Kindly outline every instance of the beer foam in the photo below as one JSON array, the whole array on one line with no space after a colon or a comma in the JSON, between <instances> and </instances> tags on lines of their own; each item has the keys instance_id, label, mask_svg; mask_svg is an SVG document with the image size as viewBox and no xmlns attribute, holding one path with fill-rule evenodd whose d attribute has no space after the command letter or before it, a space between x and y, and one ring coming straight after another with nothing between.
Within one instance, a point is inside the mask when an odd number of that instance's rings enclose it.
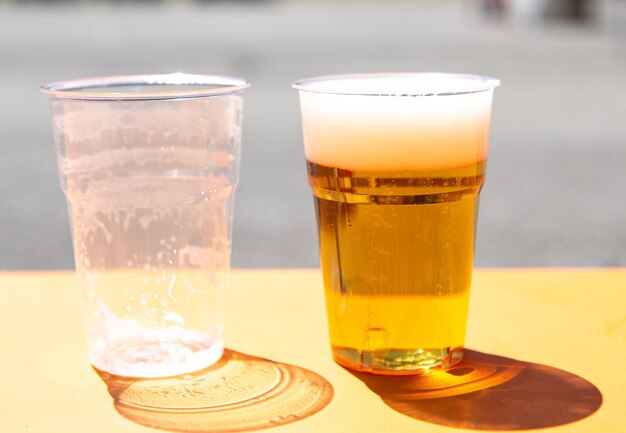
<instances>
[{"instance_id":1,"label":"beer foam","mask_svg":"<svg viewBox=\"0 0 626 433\"><path fill-rule=\"evenodd\" d=\"M485 161L487 156L492 95L496 79L487 84L483 81L462 76L448 76L440 74L427 74L417 79L413 76L365 77L328 79L299 86L300 92L306 159L317 164L354 170L417 170L442 169L463 166Z\"/></svg>"}]
</instances>

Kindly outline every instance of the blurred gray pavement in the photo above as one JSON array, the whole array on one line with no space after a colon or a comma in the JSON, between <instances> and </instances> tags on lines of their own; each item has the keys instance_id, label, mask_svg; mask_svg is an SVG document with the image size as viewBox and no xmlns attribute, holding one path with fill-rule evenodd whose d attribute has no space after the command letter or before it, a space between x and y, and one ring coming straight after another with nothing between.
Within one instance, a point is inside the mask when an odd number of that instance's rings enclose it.
<instances>
[{"instance_id":1,"label":"blurred gray pavement","mask_svg":"<svg viewBox=\"0 0 626 433\"><path fill-rule=\"evenodd\" d=\"M626 34L598 21L582 26L560 23L492 22L462 2L431 2L333 3L258 2L163 5L90 6L86 4L0 6L0 269L52 269L73 267L69 226L63 194L59 190L47 101L37 87L50 81L100 75L177 72L238 75L249 79L254 86L245 93L244 129L241 180L236 199L233 256L234 267L306 267L318 265L317 241L311 194L307 187L297 94L290 86L295 79L323 74L374 71L434 71L475 73L499 77L504 85L496 90L488 178L481 199L476 262L478 266L626 266Z\"/></svg>"}]
</instances>

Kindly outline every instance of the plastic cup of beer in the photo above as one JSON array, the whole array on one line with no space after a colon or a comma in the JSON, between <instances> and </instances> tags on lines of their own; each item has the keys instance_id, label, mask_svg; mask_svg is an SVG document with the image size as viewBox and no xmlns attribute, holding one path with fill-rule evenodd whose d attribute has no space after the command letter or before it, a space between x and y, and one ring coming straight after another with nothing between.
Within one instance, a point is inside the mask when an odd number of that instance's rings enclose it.
<instances>
[{"instance_id":1,"label":"plastic cup of beer","mask_svg":"<svg viewBox=\"0 0 626 433\"><path fill-rule=\"evenodd\" d=\"M133 377L163 377L202 369L216 362L223 354L223 321L225 296L229 280L233 201L239 170L242 105L242 92L249 85L245 80L227 77L179 74L106 77L52 83L40 88L50 98L54 140L62 189L67 199L71 223L76 270L82 297L89 358L94 368L117 375Z\"/></svg>"},{"instance_id":2,"label":"plastic cup of beer","mask_svg":"<svg viewBox=\"0 0 626 433\"><path fill-rule=\"evenodd\" d=\"M485 180L493 89L499 85L498 79L480 76L433 73L392 74L386 73L318 77L298 81L293 85L299 91L308 179L314 195L329 329L333 357L337 363L352 370L391 375L419 374L436 368L446 369L462 361L472 273L479 194Z\"/></svg>"}]
</instances>

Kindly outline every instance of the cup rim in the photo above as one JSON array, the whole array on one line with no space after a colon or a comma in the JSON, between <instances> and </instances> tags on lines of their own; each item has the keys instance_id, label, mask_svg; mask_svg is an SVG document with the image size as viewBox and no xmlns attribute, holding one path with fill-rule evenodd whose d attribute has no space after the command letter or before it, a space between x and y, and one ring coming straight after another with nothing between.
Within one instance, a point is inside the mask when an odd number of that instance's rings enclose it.
<instances>
[{"instance_id":1,"label":"cup rim","mask_svg":"<svg viewBox=\"0 0 626 433\"><path fill-rule=\"evenodd\" d=\"M383 73L362 73L326 75L297 80L292 84L293 88L302 92L337 95L386 96L392 96L396 97L405 96L413 97L420 96L435 96L458 95L482 92L492 90L502 84L499 79L488 76L469 74L433 72L385 72ZM354 81L366 81L372 82L378 80L395 81L406 80L407 83L428 80L438 80L439 84L419 90L411 89L408 85L405 91L390 91L382 86L377 89L375 85L367 89L359 89L354 86L342 87L336 83ZM454 88L443 84L447 80L449 84L461 81L467 82L462 86ZM332 82L335 86L328 86Z\"/></svg>"},{"instance_id":2,"label":"cup rim","mask_svg":"<svg viewBox=\"0 0 626 433\"><path fill-rule=\"evenodd\" d=\"M161 100L195 98L230 95L240 93L251 85L244 78L214 75L201 75L181 73L165 74L123 75L83 78L72 80L54 82L40 86L40 91L53 99L118 101L145 100ZM192 90L166 91L151 90L147 91L113 91L113 87L125 85L178 85L182 86L187 85L207 86ZM89 91L90 88L104 88L112 86L112 91Z\"/></svg>"}]
</instances>

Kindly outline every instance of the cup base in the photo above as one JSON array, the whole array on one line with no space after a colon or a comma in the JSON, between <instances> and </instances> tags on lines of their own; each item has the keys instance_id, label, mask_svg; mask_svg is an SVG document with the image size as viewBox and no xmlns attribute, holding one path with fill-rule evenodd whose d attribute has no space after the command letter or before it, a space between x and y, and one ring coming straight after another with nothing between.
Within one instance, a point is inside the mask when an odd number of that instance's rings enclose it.
<instances>
[{"instance_id":1,"label":"cup base","mask_svg":"<svg viewBox=\"0 0 626 433\"><path fill-rule=\"evenodd\" d=\"M463 358L463 348L411 349L381 349L373 351L364 351L351 348L332 346L333 359L340 365L351 370L382 375L415 375L427 373L433 369L446 370L459 363Z\"/></svg>"},{"instance_id":2,"label":"cup base","mask_svg":"<svg viewBox=\"0 0 626 433\"><path fill-rule=\"evenodd\" d=\"M223 343L219 342L207 347L195 342L186 342L178 341L166 342L154 340L125 342L113 348L108 355L97 358L92 358L91 363L96 369L120 376L143 378L154 378L172 376L201 370L217 362L223 354Z\"/></svg>"}]
</instances>

